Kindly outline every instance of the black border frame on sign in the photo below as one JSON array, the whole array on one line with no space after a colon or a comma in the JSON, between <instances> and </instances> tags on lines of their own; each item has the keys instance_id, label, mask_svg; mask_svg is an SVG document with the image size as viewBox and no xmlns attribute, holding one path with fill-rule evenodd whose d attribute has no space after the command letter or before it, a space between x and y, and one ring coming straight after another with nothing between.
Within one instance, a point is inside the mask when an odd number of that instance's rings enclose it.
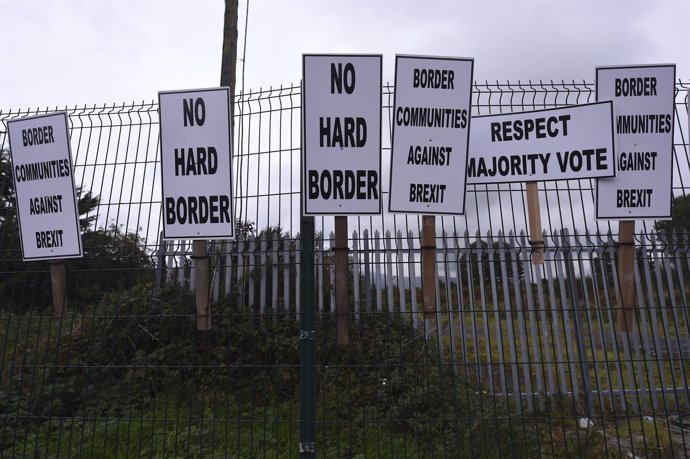
<instances>
[{"instance_id":1,"label":"black border frame on sign","mask_svg":"<svg viewBox=\"0 0 690 459\"><path fill-rule=\"evenodd\" d=\"M530 111L526 111L476 116L475 118L499 117L542 112L571 109L576 107L607 104L611 105L611 118L612 126L611 130L614 161L613 170L613 174L608 176L596 177L566 178L549 178L531 179L528 177L523 177L519 179L494 182L487 182L479 184L472 184L476 186L481 185L516 183L524 183L532 181L545 182L565 181L574 180L590 180L600 178L608 178L615 177L616 172L615 163L616 149L615 138L615 134L613 125L614 119L612 101L601 101L599 102L592 102L581 104L568 105L564 106Z\"/></svg>"},{"instance_id":2,"label":"black border frame on sign","mask_svg":"<svg viewBox=\"0 0 690 459\"><path fill-rule=\"evenodd\" d=\"M24 249L24 241L21 229L21 222L20 209L18 205L16 207L19 228L22 256L22 261L37 261L57 259L79 258L83 257L83 247L79 220L78 201L76 193L76 186L74 178L74 166L72 161L71 142L68 115L66 111L59 111L49 113L7 120L9 142L10 146L10 154L11 166L14 166L14 161L10 130L10 124L26 120L50 117L60 116L64 117L66 133L67 153L70 170L70 179L72 183L72 187L74 203L75 215L76 231L79 249L79 254L66 254L51 256L29 257L25 256ZM12 173L13 182L15 189L15 194L17 191L16 175Z\"/></svg>"},{"instance_id":3,"label":"black border frame on sign","mask_svg":"<svg viewBox=\"0 0 690 459\"><path fill-rule=\"evenodd\" d=\"M383 123L382 116L383 76L382 72L383 66L383 54L339 54L319 53L311 54L307 53L302 55L302 71L301 94L302 113L301 122L301 137L300 141L301 147L300 190L300 208L302 216L338 216L361 215L381 215L383 210L382 201L383 197L382 168L382 137ZM379 188L380 186L378 211L366 212L307 212L307 199L305 178L306 176L306 145L305 141L306 133L306 93L305 89L306 85L306 81L305 66L307 57L335 57L339 58L350 57L379 57L379 106L378 110L379 128L378 142L379 162Z\"/></svg>"},{"instance_id":4,"label":"black border frame on sign","mask_svg":"<svg viewBox=\"0 0 690 459\"><path fill-rule=\"evenodd\" d=\"M398 87L394 85L393 118L392 122L391 143L390 166L389 174L390 182L387 212L392 214L413 215L465 215L467 191L467 168L469 156L469 145L471 130L471 121L473 117L471 113L472 109L472 103L474 79L474 58L450 57L442 56L414 55L398 54L396 58L394 76L394 84L397 82L398 58L441 60L464 61L470 61L472 65L470 75L470 98L468 110L467 135L467 141L465 159L465 183L462 209L460 213L452 212L433 212L415 211L391 210L391 198L393 186L393 176L392 172L393 162L393 156L395 133L395 123L394 119L397 106Z\"/></svg>"},{"instance_id":5,"label":"black border frame on sign","mask_svg":"<svg viewBox=\"0 0 690 459\"><path fill-rule=\"evenodd\" d=\"M163 236L163 240L203 240L222 239L226 240L235 238L235 224L236 220L235 191L234 189L235 179L233 175L233 165L234 155L232 119L233 112L232 107L232 101L229 87L225 86L214 88L207 88L195 89L158 91L158 98L159 130L159 137L161 164L161 220ZM163 163L164 159L162 138L163 124L160 114L161 107L160 98L161 94L177 94L188 93L211 92L219 92L226 91L228 104L228 128L230 156L229 164L230 172L230 200L232 208L231 213L232 222L230 235L210 235L202 237L194 236L180 236L168 237L165 233L166 226L164 212L165 187L163 177Z\"/></svg>"},{"instance_id":6,"label":"black border frame on sign","mask_svg":"<svg viewBox=\"0 0 690 459\"><path fill-rule=\"evenodd\" d=\"M600 70L632 69L647 68L656 68L673 67L673 90L674 98L672 102L671 113L672 118L671 133L671 164L669 181L671 189L671 198L668 211L668 215L672 215L673 197L673 177L674 163L673 158L675 147L674 148L675 120L675 94L676 64L641 64L637 65L623 65L601 66L596 67L595 72L595 98L599 100L599 90L598 79ZM599 220L612 220L616 221L625 220L640 220L661 219L668 220L673 217L663 215L636 217L599 217L599 195L598 184L595 184L595 218ZM614 165L616 169L618 165Z\"/></svg>"}]
</instances>

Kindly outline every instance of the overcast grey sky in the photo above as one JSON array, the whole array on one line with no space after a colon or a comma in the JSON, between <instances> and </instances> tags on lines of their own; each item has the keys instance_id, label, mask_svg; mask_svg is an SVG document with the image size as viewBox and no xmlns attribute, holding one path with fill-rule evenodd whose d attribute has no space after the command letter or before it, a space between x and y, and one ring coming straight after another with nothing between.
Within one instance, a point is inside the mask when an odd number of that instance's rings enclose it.
<instances>
[{"instance_id":1,"label":"overcast grey sky","mask_svg":"<svg viewBox=\"0 0 690 459\"><path fill-rule=\"evenodd\" d=\"M596 65L659 63L677 63L677 79L690 80L690 0L546 1L412 1L390 0L349 1L335 0L289 1L250 0L245 61L245 89L294 84L300 81L302 53L369 53L384 54L384 81L393 81L395 53L474 57L476 81L536 80L593 80ZM158 90L185 89L217 86L219 82L224 4L222 0L142 0L138 1L110 0L69 1L0 0L0 109L103 104L157 99ZM239 33L240 57L244 43L246 0L240 0Z\"/></svg>"}]
</instances>

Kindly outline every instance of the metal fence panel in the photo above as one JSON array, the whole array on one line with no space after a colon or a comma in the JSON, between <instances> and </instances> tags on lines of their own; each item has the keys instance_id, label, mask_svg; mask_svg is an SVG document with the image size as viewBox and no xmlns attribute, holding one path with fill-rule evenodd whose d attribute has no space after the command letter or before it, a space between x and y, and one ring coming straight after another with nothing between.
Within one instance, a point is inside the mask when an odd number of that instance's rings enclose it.
<instances>
[{"instance_id":1,"label":"metal fence panel","mask_svg":"<svg viewBox=\"0 0 690 459\"><path fill-rule=\"evenodd\" d=\"M690 414L688 280L690 276L690 234L687 227L669 234L652 221L637 222L635 272L635 320L632 332L619 332L614 321L620 299L615 222L593 220L594 184L590 179L542 183L545 265L531 265L524 184L469 186L465 216L437 218L437 312L434 320L422 316L420 218L407 215L349 217L351 346L343 351L335 345L334 219L317 217L314 270L317 287L317 451L325 457L608 456L686 456ZM161 240L160 161L156 102L68 108L76 181L84 202L82 217L92 222L84 234L86 257L68 262L68 314L55 318L51 306L49 264L20 261L6 156L3 151L0 226L0 456L294 457L298 454L298 329L303 297L300 282L300 86L288 86L241 94L235 102L234 170L238 238L234 241L210 243L212 331L195 330L191 242ZM562 106L593 101L594 85L586 82L474 83L473 116ZM690 195L690 157L685 106L689 82L676 84L673 195ZM393 86L384 86L382 163L389 164ZM51 110L39 109L0 111L1 121ZM688 201L678 200L677 215L689 215ZM0 135L0 148L9 149L4 126ZM387 198L388 171L383 171L383 200Z\"/></svg>"}]
</instances>

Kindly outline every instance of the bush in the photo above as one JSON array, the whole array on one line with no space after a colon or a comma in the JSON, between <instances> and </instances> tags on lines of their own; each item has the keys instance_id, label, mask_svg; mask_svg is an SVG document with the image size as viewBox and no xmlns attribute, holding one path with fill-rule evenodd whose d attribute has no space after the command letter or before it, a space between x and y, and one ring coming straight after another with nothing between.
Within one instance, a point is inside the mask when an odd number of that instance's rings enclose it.
<instances>
[{"instance_id":1,"label":"bush","mask_svg":"<svg viewBox=\"0 0 690 459\"><path fill-rule=\"evenodd\" d=\"M32 438L50 438L53 419L130 419L133 413L149 413L167 399L188 408L177 413L177 423L194 423L193 414L212 406L224 406L228 416L236 416L263 426L266 421L253 421L256 407L294 406L299 398L299 328L295 317L263 317L241 309L229 298L212 305L214 329L204 332L195 331L194 298L190 292L175 285L167 286L154 298L151 283L141 283L133 288L107 294L66 321L7 316L10 323L4 331L17 330L17 336L0 336L3 342L24 342L18 331L27 324L26 335L37 336L32 349L15 347L16 356L6 349L5 362L17 362L0 387L0 409L5 415L0 422L0 450ZM347 444L347 451L336 450L337 455L355 457L383 435L393 440L390 447L397 451L425 451L432 456L472 456L535 455L539 442L533 439L536 429L525 429L526 418L510 419L506 404L484 394L473 381L453 373L453 367L439 359L436 342L400 319L366 314L351 329L351 346L343 352L335 344L335 322L329 314L316 320L318 434L325 445ZM39 321L49 324L49 331Z\"/></svg>"}]
</instances>

